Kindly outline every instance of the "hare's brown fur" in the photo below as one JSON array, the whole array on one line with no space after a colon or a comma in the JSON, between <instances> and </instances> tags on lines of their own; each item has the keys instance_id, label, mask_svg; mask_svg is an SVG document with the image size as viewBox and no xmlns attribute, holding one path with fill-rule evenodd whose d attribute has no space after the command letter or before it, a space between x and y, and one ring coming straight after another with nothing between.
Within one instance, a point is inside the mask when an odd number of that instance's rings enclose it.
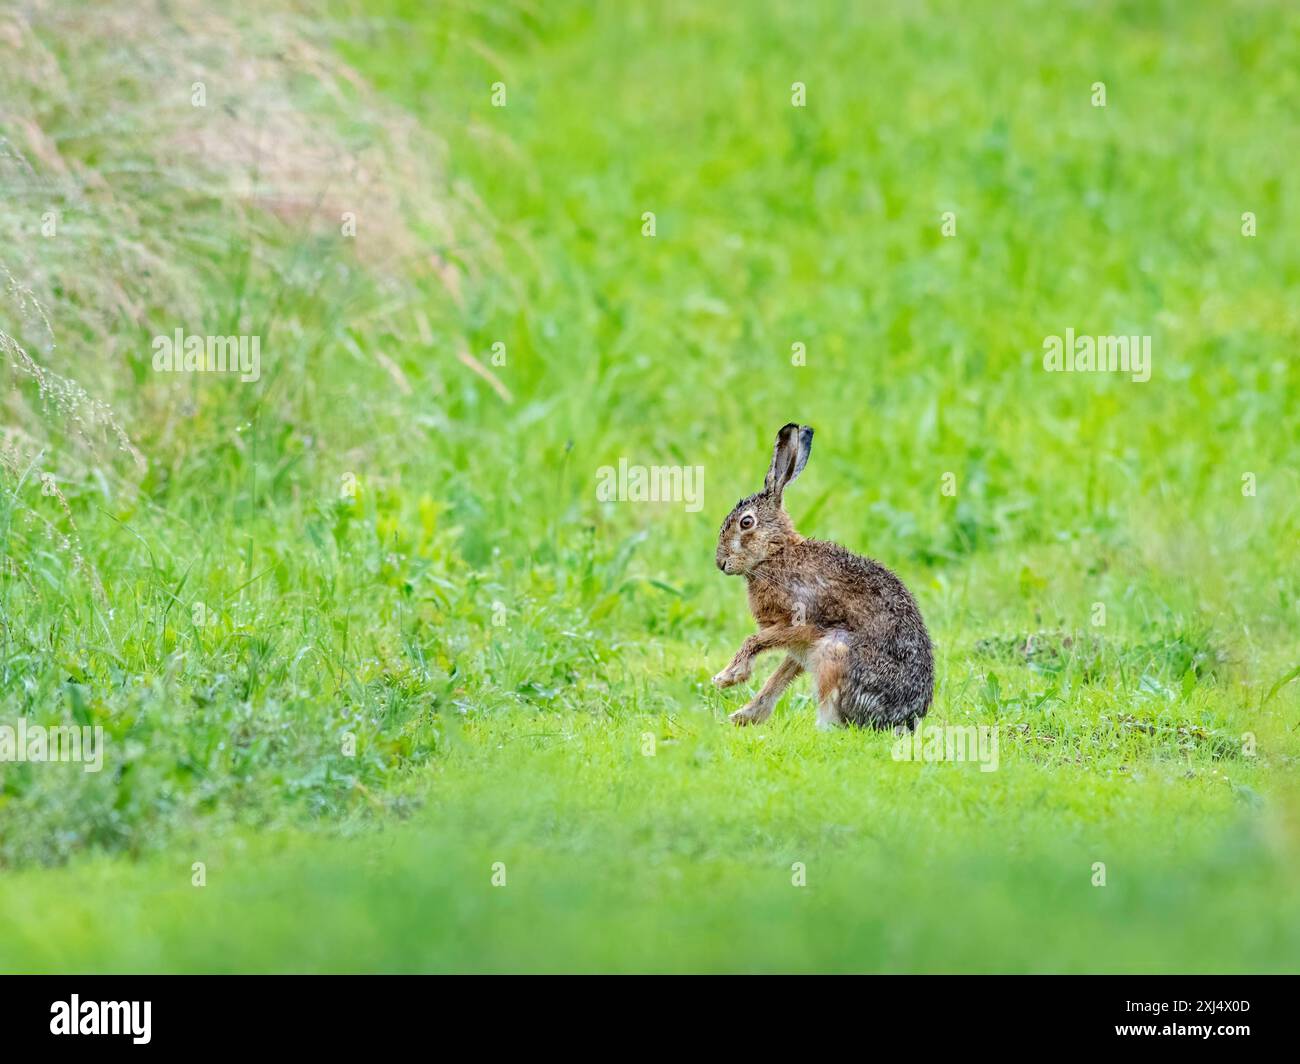
<instances>
[{"instance_id":1,"label":"hare's brown fur","mask_svg":"<svg viewBox=\"0 0 1300 1064\"><path fill-rule=\"evenodd\" d=\"M720 688L748 680L755 656L768 650L785 649L788 656L753 701L730 718L738 724L759 723L770 715L784 688L805 669L814 675L820 727L850 724L880 728L913 727L929 708L933 692L932 645L915 599L896 575L875 561L857 555L836 544L803 538L782 508L783 488L801 472L811 447L812 429L791 424L780 431L764 491L740 501L728 516L720 531L716 562L725 573L747 577L749 605L760 631L746 639L730 664L713 679Z\"/></svg>"}]
</instances>

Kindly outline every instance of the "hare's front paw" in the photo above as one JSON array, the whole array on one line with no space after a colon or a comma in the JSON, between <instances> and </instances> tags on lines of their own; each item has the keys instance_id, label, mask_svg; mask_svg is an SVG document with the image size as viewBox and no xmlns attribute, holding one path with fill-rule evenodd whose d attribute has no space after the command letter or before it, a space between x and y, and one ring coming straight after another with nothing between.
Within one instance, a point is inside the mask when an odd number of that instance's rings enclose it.
<instances>
[{"instance_id":1,"label":"hare's front paw","mask_svg":"<svg viewBox=\"0 0 1300 1064\"><path fill-rule=\"evenodd\" d=\"M751 704L730 714L728 720L738 726L744 726L752 724L760 723L762 719L754 710L754 706Z\"/></svg>"},{"instance_id":2,"label":"hare's front paw","mask_svg":"<svg viewBox=\"0 0 1300 1064\"><path fill-rule=\"evenodd\" d=\"M750 669L748 665L738 666L733 664L715 675L711 680L717 688L726 688L747 681L750 675Z\"/></svg>"}]
</instances>

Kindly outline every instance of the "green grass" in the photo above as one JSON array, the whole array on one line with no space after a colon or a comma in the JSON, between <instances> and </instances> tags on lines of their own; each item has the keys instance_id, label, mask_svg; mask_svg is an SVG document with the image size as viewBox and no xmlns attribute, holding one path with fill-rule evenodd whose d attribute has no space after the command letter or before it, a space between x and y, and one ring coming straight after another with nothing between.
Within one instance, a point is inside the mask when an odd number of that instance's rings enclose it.
<instances>
[{"instance_id":1,"label":"green grass","mask_svg":"<svg viewBox=\"0 0 1300 1064\"><path fill-rule=\"evenodd\" d=\"M788 715L766 729L731 735L705 714L689 720L568 718L528 724L511 718L464 725L442 761L422 812L409 823L332 843L296 835L215 844L200 839L136 866L90 860L51 885L49 874L19 873L5 888L16 912L58 911L76 938L57 933L48 921L22 921L0 949L5 967L260 970L844 970L1056 971L1090 965L1116 971L1288 969L1300 944L1294 876L1210 759L1155 756L1138 743L1116 741L1128 774L1034 755L1029 744L1014 744L1010 768L982 775L974 766L898 764L878 738L851 733L824 737ZM191 860L206 864L206 887L191 886ZM1106 887L1092 887L1093 861L1106 862ZM105 895L121 902L110 921L102 917ZM805 886L793 886L796 861L803 866ZM1153 809L1167 824L1153 834Z\"/></svg>"},{"instance_id":2,"label":"green grass","mask_svg":"<svg viewBox=\"0 0 1300 1064\"><path fill-rule=\"evenodd\" d=\"M28 159L3 218L16 237L0 264L41 298L59 346L50 349L16 298L0 302L0 335L108 402L148 467L117 449L111 429L64 420L5 346L5 389L18 429L1 450L0 720L96 723L109 735L105 772L65 765L0 765L0 908L28 915L0 944L0 970L1294 971L1300 951L1300 682L1284 682L1300 664L1300 455L1296 224L1300 18L1266 4L961 5L663 5L653 14L589 5L379 2L288 26L357 71L336 98L289 74L271 87L320 129L382 163L394 200L350 189L304 220L216 189L197 196L161 128L206 121L178 94L121 89L109 130L88 121L122 64L98 39L34 28L67 79L0 83L58 148L61 172L0 114L0 133ZM817 732L806 679L796 684L765 727L738 732L724 718L746 695L708 685L750 628L741 584L713 568L716 526L737 497L759 488L776 427L795 418L817 429L812 459L786 501L800 530L880 558L913 587L937 645L936 723L998 725L999 768L895 761L889 735ZM263 331L260 383L155 376L147 359L154 332L234 332L234 321ZM1152 380L1043 372L1042 338L1066 331L1152 335ZM704 509L597 501L597 469L619 462L704 466ZM69 217L60 244L33 237L31 204L56 197ZM167 274L120 270L122 292L95 285L116 256L166 263ZM339 239L335 208L358 213L357 239ZM246 47L268 47L248 17Z\"/></svg>"}]
</instances>

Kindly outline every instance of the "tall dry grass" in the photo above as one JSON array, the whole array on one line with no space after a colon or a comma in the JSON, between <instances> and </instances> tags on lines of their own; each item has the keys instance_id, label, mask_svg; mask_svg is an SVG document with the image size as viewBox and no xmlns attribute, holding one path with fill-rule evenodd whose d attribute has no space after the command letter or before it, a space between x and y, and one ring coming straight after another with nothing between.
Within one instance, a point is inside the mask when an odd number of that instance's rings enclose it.
<instances>
[{"instance_id":1,"label":"tall dry grass","mask_svg":"<svg viewBox=\"0 0 1300 1064\"><path fill-rule=\"evenodd\" d=\"M149 337L181 326L191 332L256 332L276 325L293 329L302 302L285 295L302 286L303 265L325 244L338 263L321 285L362 276L376 298L365 314L371 327L383 327L385 315L407 314L432 284L454 305L472 264L447 252L474 223L471 211L445 180L445 147L373 93L327 46L332 27L292 4L234 4L219 12L199 1L74 3L39 0L0 12L0 306L0 394L4 409L3 463L9 478L49 472L57 484L94 477L119 489L137 482L151 459L146 442L174 444L178 401L174 383L149 374ZM356 239L342 235L348 216L356 217Z\"/></svg>"}]
</instances>

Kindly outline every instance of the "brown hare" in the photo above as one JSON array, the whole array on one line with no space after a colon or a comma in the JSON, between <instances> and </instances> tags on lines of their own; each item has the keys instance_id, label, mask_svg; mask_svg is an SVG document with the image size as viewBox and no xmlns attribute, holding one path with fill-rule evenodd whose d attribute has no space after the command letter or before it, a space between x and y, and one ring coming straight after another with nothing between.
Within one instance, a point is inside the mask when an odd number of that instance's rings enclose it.
<instances>
[{"instance_id":1,"label":"brown hare","mask_svg":"<svg viewBox=\"0 0 1300 1064\"><path fill-rule=\"evenodd\" d=\"M755 656L768 650L784 650L787 656L754 699L729 717L737 725L766 721L786 686L806 669L815 682L820 729L846 724L884 729L914 728L930 707L933 693L933 658L929 636L914 597L892 571L833 543L808 539L798 534L782 505L783 490L805 468L814 430L791 423L780 429L763 491L739 501L722 524L716 554L717 567L725 573L747 578L749 607L760 630L746 639L728 666L712 679L720 689L749 680Z\"/></svg>"}]
</instances>

